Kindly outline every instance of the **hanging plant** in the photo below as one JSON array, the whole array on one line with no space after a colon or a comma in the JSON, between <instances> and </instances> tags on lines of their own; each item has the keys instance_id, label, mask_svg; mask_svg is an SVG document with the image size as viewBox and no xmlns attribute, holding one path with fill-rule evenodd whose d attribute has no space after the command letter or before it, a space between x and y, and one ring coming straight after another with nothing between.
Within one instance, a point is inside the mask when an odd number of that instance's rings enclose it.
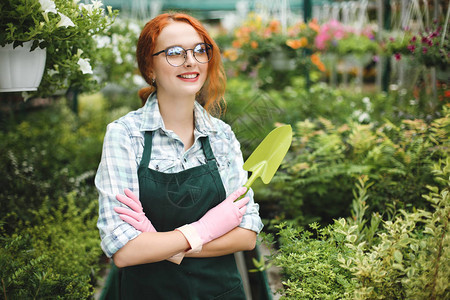
<instances>
[{"instance_id":1,"label":"hanging plant","mask_svg":"<svg viewBox=\"0 0 450 300\"><path fill-rule=\"evenodd\" d=\"M0 5L0 46L5 46L11 44L14 49L26 43L32 41L31 52L37 48L46 49L47 57L43 79L37 91L32 95L49 96L58 93L64 93L69 88L85 91L91 91L99 87L94 77L95 68L98 52L94 36L103 33L115 20L117 12L108 7L106 12L101 1L92 0L90 4L83 4L76 0L71 1L65 0L5 0Z\"/></svg>"}]
</instances>

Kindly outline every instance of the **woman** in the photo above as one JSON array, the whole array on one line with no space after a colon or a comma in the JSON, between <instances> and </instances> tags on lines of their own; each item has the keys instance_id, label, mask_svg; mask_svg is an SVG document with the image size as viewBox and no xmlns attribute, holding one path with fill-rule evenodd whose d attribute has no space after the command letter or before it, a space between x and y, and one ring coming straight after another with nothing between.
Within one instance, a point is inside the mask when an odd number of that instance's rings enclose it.
<instances>
[{"instance_id":1,"label":"woman","mask_svg":"<svg viewBox=\"0 0 450 300\"><path fill-rule=\"evenodd\" d=\"M219 108L225 89L225 77L218 47L198 20L188 15L176 13L159 15L145 25L137 44L137 61L142 75L150 86L139 93L145 103L143 107L108 125L104 141L102 157L95 181L99 194L99 216L98 225L102 239L101 247L120 269L120 294L125 299L245 299L242 283L234 259L234 252L254 249L256 236L263 227L258 212L258 205L253 202L253 192L240 187L247 181L247 174L242 168L243 162L240 146L229 126L209 114ZM238 200L246 192L246 198Z\"/></svg>"}]
</instances>

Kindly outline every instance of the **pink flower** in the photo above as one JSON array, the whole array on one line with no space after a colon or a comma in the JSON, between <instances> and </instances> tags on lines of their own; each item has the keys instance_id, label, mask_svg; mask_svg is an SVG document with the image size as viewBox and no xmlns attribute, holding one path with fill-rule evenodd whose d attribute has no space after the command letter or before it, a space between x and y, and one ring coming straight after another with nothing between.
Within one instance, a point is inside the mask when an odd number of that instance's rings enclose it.
<instances>
[{"instance_id":1,"label":"pink flower","mask_svg":"<svg viewBox=\"0 0 450 300\"><path fill-rule=\"evenodd\" d=\"M401 54L399 53L395 53L395 56L394 54L396 61L397 59L397 61L401 59Z\"/></svg>"},{"instance_id":2,"label":"pink flower","mask_svg":"<svg viewBox=\"0 0 450 300\"><path fill-rule=\"evenodd\" d=\"M414 53L416 46L414 45L409 45L408 44L407 49L411 51L410 52Z\"/></svg>"},{"instance_id":3,"label":"pink flower","mask_svg":"<svg viewBox=\"0 0 450 300\"><path fill-rule=\"evenodd\" d=\"M339 40L345 37L345 34L344 30L340 29L339 29L335 32L334 37L338 40Z\"/></svg>"},{"instance_id":4,"label":"pink flower","mask_svg":"<svg viewBox=\"0 0 450 300\"><path fill-rule=\"evenodd\" d=\"M426 54L428 52L428 48L424 47L422 49L423 54Z\"/></svg>"},{"instance_id":5,"label":"pink flower","mask_svg":"<svg viewBox=\"0 0 450 300\"><path fill-rule=\"evenodd\" d=\"M326 47L326 43L327 37L323 34L319 34L316 36L315 43L316 47L320 50L324 50Z\"/></svg>"}]
</instances>

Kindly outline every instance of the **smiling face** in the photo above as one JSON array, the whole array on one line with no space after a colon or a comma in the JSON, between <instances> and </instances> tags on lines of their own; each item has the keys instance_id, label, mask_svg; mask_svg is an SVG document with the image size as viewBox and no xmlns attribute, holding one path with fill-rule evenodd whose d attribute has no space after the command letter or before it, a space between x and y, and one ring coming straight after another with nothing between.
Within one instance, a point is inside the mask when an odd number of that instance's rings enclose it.
<instances>
[{"instance_id":1,"label":"smiling face","mask_svg":"<svg viewBox=\"0 0 450 300\"><path fill-rule=\"evenodd\" d=\"M188 50L185 63L179 67L175 67L169 64L164 53L158 55L153 57L153 76L156 80L158 94L173 97L195 97L196 93L199 92L206 80L207 76L208 63L200 63L193 57L193 51ZM193 49L197 44L205 42L202 38L192 26L183 22L173 22L166 26L161 32L156 40L155 53L159 52L173 46L179 46L185 49Z\"/></svg>"}]
</instances>

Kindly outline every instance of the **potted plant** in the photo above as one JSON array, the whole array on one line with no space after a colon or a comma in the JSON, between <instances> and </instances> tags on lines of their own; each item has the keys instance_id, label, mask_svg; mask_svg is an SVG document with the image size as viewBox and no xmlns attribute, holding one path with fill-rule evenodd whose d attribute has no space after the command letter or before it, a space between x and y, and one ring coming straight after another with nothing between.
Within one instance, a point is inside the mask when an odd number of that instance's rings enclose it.
<instances>
[{"instance_id":1,"label":"potted plant","mask_svg":"<svg viewBox=\"0 0 450 300\"><path fill-rule=\"evenodd\" d=\"M0 62L8 64L8 69L13 73L5 72L7 68L0 65L5 80L0 79L0 91L6 91L34 90L33 94L43 96L49 96L54 94L58 91L65 91L69 88L87 91L92 89L96 86L91 65L95 64L98 49L93 36L103 33L113 22L117 14L108 7L108 13L106 14L101 1L92 0L90 4L83 4L76 0L3 0L0 4L0 47L4 47L0 52ZM37 79L39 75L31 76L39 87L20 83L18 87L13 86L16 79L26 78L25 74L31 74L30 68L35 65L45 66L40 84ZM35 53L46 52L46 63L23 63L29 59L17 59L18 54L14 54L12 59L7 57L16 50L29 55L40 56ZM18 66L12 65L14 61L22 62ZM22 72L19 67L26 67Z\"/></svg>"},{"instance_id":2,"label":"potted plant","mask_svg":"<svg viewBox=\"0 0 450 300\"><path fill-rule=\"evenodd\" d=\"M450 63L450 43L448 37L446 37L446 23L442 24L435 20L430 26L414 33L411 29L407 29L396 37L390 37L386 44L387 53L394 56L397 60L403 59L403 56L409 56L416 61L427 67L427 68L434 67L441 71L447 69Z\"/></svg>"}]
</instances>

